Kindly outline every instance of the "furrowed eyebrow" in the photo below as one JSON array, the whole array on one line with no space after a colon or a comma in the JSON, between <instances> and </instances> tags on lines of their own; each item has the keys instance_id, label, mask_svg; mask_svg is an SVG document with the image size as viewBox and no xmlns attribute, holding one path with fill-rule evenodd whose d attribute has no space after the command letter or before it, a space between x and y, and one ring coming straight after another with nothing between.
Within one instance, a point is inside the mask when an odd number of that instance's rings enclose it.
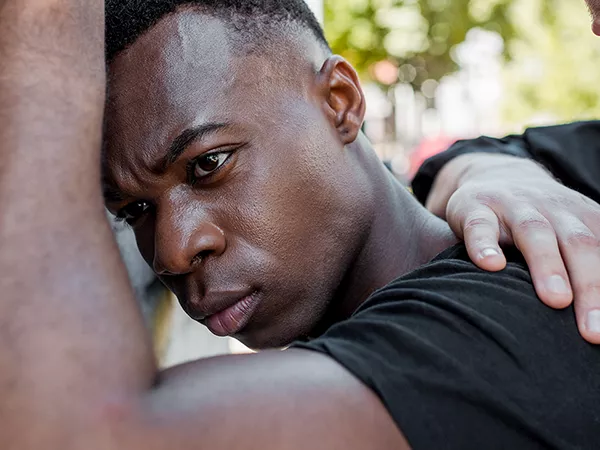
<instances>
[{"instance_id":1,"label":"furrowed eyebrow","mask_svg":"<svg viewBox=\"0 0 600 450\"><path fill-rule=\"evenodd\" d=\"M231 124L210 122L194 127L186 129L182 132L173 140L162 161L158 170L162 172L166 171L170 165L174 164L192 142L201 140L209 135L216 133L231 126ZM121 191L113 186L108 181L103 181L103 195L106 203L116 203L124 201L125 197Z\"/></svg>"},{"instance_id":2,"label":"furrowed eyebrow","mask_svg":"<svg viewBox=\"0 0 600 450\"><path fill-rule=\"evenodd\" d=\"M167 170L169 166L176 162L177 160L190 144L195 141L201 140L207 136L229 127L231 125L224 123L207 123L195 127L186 129L173 140L163 160L163 171Z\"/></svg>"}]
</instances>

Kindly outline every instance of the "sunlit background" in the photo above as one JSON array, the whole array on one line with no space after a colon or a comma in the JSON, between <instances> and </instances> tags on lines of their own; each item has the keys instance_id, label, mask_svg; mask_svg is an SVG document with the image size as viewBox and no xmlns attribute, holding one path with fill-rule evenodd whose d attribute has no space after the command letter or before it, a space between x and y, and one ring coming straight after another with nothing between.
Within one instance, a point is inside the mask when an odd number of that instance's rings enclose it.
<instances>
[{"instance_id":1,"label":"sunlit background","mask_svg":"<svg viewBox=\"0 0 600 450\"><path fill-rule=\"evenodd\" d=\"M485 134L496 136L523 131L524 127L600 117L600 38L595 38L590 31L590 18L582 0L313 0L308 2L322 22L333 50L348 59L359 72L367 98L367 115L365 132L374 144L378 153L401 181L407 182L424 159L444 149L456 140ZM187 318L173 299L158 308L154 327L158 353L163 365L167 366L203 356L247 350L234 340L214 337L205 329Z\"/></svg>"},{"instance_id":2,"label":"sunlit background","mask_svg":"<svg viewBox=\"0 0 600 450\"><path fill-rule=\"evenodd\" d=\"M368 111L365 130L383 159L388 161L400 179L408 179L424 159L457 139L487 134L496 136L523 131L524 127L598 117L600 112L600 40L590 32L590 18L583 0L325 0L324 5L324 28L334 51L346 57L359 70L368 98Z\"/></svg>"}]
</instances>

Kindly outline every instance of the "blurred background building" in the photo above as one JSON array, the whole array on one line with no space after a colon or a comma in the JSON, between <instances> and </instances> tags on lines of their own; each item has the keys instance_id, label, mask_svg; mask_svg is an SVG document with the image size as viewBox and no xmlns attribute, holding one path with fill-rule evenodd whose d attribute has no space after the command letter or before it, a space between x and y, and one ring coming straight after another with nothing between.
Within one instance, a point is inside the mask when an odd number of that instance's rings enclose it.
<instances>
[{"instance_id":1,"label":"blurred background building","mask_svg":"<svg viewBox=\"0 0 600 450\"><path fill-rule=\"evenodd\" d=\"M333 50L350 61L359 72L367 98L367 115L364 130L375 146L377 152L401 181L407 182L424 159L446 148L456 140L485 134L497 136L522 131L525 127L599 117L600 113L600 84L596 82L600 69L600 41L589 32L590 20L583 1L565 0L306 0L322 23ZM214 337L203 327L188 319L170 295L157 295L155 291L145 302L146 315L154 331L158 355L163 365L167 366L204 356L248 350L232 339Z\"/></svg>"}]
</instances>

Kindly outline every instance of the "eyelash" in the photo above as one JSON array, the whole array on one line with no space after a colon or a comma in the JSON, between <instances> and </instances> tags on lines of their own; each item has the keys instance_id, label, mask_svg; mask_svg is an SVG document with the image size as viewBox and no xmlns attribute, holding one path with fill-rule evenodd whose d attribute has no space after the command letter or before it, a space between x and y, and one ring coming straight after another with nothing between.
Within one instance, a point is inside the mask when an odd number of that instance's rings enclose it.
<instances>
[{"instance_id":1,"label":"eyelash","mask_svg":"<svg viewBox=\"0 0 600 450\"><path fill-rule=\"evenodd\" d=\"M134 224L135 223L130 223L125 217L121 217L117 215L114 215L113 221L118 224L122 224L127 228L133 230Z\"/></svg>"},{"instance_id":2,"label":"eyelash","mask_svg":"<svg viewBox=\"0 0 600 450\"><path fill-rule=\"evenodd\" d=\"M230 159L233 154L237 149L230 150L221 150L210 153L206 153L195 158L189 161L186 166L186 176L189 184L193 187L201 180L208 180L221 171L224 167L228 165ZM227 156L225 160L218 168L206 175L202 177L197 177L195 174L195 170L196 166L200 160L209 156L214 155L219 155L222 154L226 154Z\"/></svg>"},{"instance_id":3,"label":"eyelash","mask_svg":"<svg viewBox=\"0 0 600 450\"><path fill-rule=\"evenodd\" d=\"M131 228L132 228L132 226L127 220L125 217L120 216L117 214L118 215L113 215L113 220L115 223L124 224L126 227Z\"/></svg>"},{"instance_id":4,"label":"eyelash","mask_svg":"<svg viewBox=\"0 0 600 450\"><path fill-rule=\"evenodd\" d=\"M229 150L221 150L203 154L189 161L186 166L186 175L188 182L192 187L202 180L208 180L221 171L224 167L228 165L230 159L234 152L240 148L236 148ZM211 172L206 176L200 177L195 176L195 170L196 166L201 159L211 155L220 155L224 154L228 155L218 168ZM115 222L120 223L125 223L128 227L132 228L141 217L137 219L131 224L125 216L119 215L120 211L114 217ZM129 206L131 205L126 205L121 211Z\"/></svg>"},{"instance_id":5,"label":"eyelash","mask_svg":"<svg viewBox=\"0 0 600 450\"><path fill-rule=\"evenodd\" d=\"M115 214L113 219L115 223L122 223L126 225L128 228L134 229L133 228L135 224L142 216L139 217L135 219L133 223L129 222L125 215L120 215L121 211L122 211L126 208L132 204L128 204L130 205L127 205ZM149 204L147 209L152 208L153 207ZM147 214L147 210L145 212L144 210L144 215Z\"/></svg>"}]
</instances>

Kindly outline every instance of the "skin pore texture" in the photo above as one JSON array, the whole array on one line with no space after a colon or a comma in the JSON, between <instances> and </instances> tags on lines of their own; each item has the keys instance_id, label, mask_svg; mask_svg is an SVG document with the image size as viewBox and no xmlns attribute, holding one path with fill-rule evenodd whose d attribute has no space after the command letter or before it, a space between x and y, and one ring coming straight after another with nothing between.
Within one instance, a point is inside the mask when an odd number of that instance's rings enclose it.
<instances>
[{"instance_id":1,"label":"skin pore texture","mask_svg":"<svg viewBox=\"0 0 600 450\"><path fill-rule=\"evenodd\" d=\"M164 19L124 51L110 65L105 148L105 176L107 204L111 211L130 220L142 255L179 299L186 312L218 334L228 334L220 322L208 317L251 295L250 312L233 324L234 336L253 348L281 347L296 339L318 334L327 324L345 318L376 289L433 258L440 251L456 242L447 225L421 208L384 168L359 130L364 114L364 100L355 71L342 58L325 54L305 29L283 33L263 50L249 52L239 47L222 21L186 8Z\"/></svg>"}]
</instances>

